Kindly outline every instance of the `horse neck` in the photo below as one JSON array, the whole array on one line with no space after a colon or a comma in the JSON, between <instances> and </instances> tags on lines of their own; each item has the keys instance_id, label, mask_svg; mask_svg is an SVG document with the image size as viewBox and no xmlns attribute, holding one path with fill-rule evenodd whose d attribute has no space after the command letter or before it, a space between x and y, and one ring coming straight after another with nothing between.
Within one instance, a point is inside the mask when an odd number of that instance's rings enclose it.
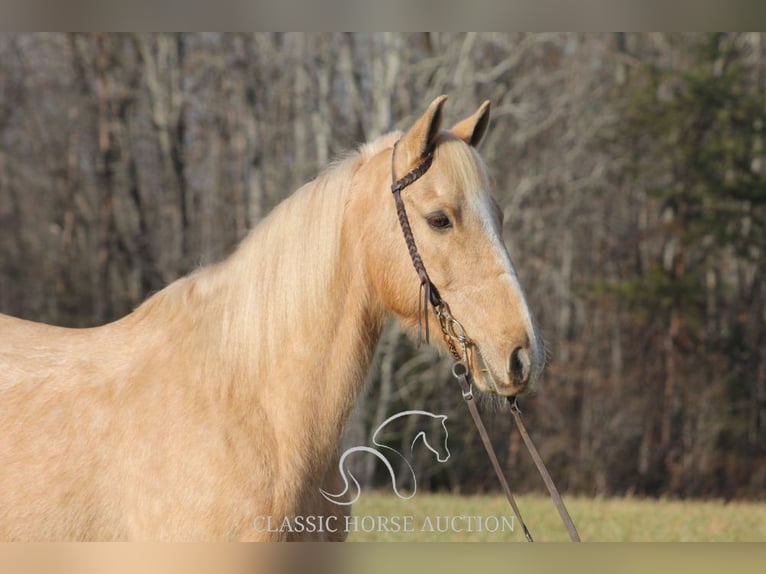
<instances>
[{"instance_id":1,"label":"horse neck","mask_svg":"<svg viewBox=\"0 0 766 574\"><path fill-rule=\"evenodd\" d=\"M370 364L383 322L384 308L374 303L354 243L343 239L343 215L351 174L342 179L329 177L308 184L280 205L241 245L235 254L197 282L213 303L207 321L213 325L206 336L206 343L218 349L219 361L209 361L213 371L208 376L213 394L228 401L232 408L252 409L256 403L266 415L284 451L304 452L309 447L322 453L335 447ZM217 374L223 370L229 373L223 380Z\"/></svg>"}]
</instances>

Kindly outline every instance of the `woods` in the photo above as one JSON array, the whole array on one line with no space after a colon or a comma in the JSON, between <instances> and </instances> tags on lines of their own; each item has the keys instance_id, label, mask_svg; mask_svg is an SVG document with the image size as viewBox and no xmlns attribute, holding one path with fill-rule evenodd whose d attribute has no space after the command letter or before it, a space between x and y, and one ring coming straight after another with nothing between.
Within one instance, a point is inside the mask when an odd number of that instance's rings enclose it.
<instances>
[{"instance_id":1,"label":"woods","mask_svg":"<svg viewBox=\"0 0 766 574\"><path fill-rule=\"evenodd\" d=\"M349 149L414 119L437 94L449 94L451 113L461 114L490 98L493 118L481 150L505 215L505 238L548 349L549 363L537 393L521 401L526 420L561 489L582 494L762 498L766 489L766 290L764 258L766 243L766 35L760 34L255 34L33 34L0 36L0 312L59 325L85 327L116 319L176 278L224 257L277 203ZM468 493L497 489L450 371L449 361L392 325L386 329L364 395L347 430L346 444L362 444L378 423L399 409L424 408L448 415L453 456L445 466L419 456L418 488ZM506 413L487 400L482 409L513 486L523 491L542 488ZM358 461L357 478L370 485L382 478L373 459Z\"/></svg>"}]
</instances>

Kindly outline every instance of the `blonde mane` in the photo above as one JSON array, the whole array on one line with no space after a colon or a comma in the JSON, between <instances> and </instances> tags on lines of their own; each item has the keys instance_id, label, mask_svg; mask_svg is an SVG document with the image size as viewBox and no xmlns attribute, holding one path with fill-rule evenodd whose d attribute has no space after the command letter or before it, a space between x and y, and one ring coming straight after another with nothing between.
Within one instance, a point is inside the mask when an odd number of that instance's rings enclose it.
<instances>
[{"instance_id":1,"label":"blonde mane","mask_svg":"<svg viewBox=\"0 0 766 574\"><path fill-rule=\"evenodd\" d=\"M174 320L193 313L189 327L203 330L197 353L215 352L224 354L215 358L216 369L226 364L235 371L231 375L236 378L237 371L259 372L262 380L268 380L274 358L282 356L285 337L290 337L305 324L316 324L322 317L331 316L338 301L332 299L333 285L337 278L342 222L352 179L357 169L373 156L392 145L401 134L392 132L362 146L355 152L332 164L282 202L248 234L231 256L219 263L200 269L188 276L180 279L152 297L139 307L132 316L138 322L160 312ZM212 381L221 381L220 371ZM232 392L221 387L216 392Z\"/></svg>"}]
</instances>

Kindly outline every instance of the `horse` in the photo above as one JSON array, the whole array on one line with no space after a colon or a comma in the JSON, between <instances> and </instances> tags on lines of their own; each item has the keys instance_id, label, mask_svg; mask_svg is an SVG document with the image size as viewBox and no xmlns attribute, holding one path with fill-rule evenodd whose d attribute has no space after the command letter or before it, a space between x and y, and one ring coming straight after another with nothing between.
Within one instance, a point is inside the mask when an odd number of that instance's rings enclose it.
<instances>
[{"instance_id":1,"label":"horse","mask_svg":"<svg viewBox=\"0 0 766 574\"><path fill-rule=\"evenodd\" d=\"M394 493L399 499L408 500L415 496L417 489L417 482L415 472L407 457L395 449L381 442L381 436L390 424L403 418L410 417L414 419L415 435L409 446L412 452L417 441L421 439L425 447L435 455L438 462L443 464L449 460L450 454L448 447L448 432L446 426L447 416L420 410L408 410L396 414L388 418L377 427L372 436L372 446L357 446L346 449L341 456L337 466L339 474L343 482L343 490L337 493L331 493L321 489L321 493L325 499L334 504L345 506L349 506L355 503L361 495L361 488L356 478L346 466L346 461L349 456L359 453L371 454L379 459L388 471ZM388 453L393 453L404 462L413 486L410 494L404 494L399 491L397 477ZM439 422L441 431L440 440L429 439L430 424L435 421ZM352 489L355 494L349 498ZM353 490L349 480L353 485Z\"/></svg>"},{"instance_id":2,"label":"horse","mask_svg":"<svg viewBox=\"0 0 766 574\"><path fill-rule=\"evenodd\" d=\"M122 540L287 540L287 534L255 531L252 517L348 512L322 498L320 491L339 492L336 469L342 430L363 384L386 317L394 314L408 330L422 322L418 282L399 228L390 189L392 181L416 167L426 150L433 150L431 168L402 194L422 259L441 294L472 339L471 360L477 362L476 386L487 392L511 397L532 388L544 364L542 345L502 235L502 212L491 194L487 169L476 150L489 124L489 101L448 130L441 127L445 96L439 96L405 132L394 131L365 144L329 167L274 208L223 261L197 270L162 289L121 319L95 328L68 329L0 315L0 539L29 541ZM427 326L436 333L440 323L429 313Z\"/></svg>"}]
</instances>

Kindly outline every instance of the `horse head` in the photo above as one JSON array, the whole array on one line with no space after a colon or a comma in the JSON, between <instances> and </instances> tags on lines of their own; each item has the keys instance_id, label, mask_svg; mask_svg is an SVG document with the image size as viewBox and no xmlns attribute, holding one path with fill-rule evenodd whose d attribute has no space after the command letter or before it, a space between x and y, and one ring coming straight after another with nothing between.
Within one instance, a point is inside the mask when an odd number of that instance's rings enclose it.
<instances>
[{"instance_id":1,"label":"horse head","mask_svg":"<svg viewBox=\"0 0 766 574\"><path fill-rule=\"evenodd\" d=\"M419 281L403 238L391 193L392 179L403 176L423 163L424 156L433 153L432 162L425 173L401 192L418 250L432 282L471 341L464 357L472 368L479 389L510 397L527 390L539 376L544 364L544 351L507 248L502 237L502 211L491 194L487 170L476 149L488 128L490 104L486 102L473 114L447 130L441 130L442 111L446 95L433 100L425 113L397 140L396 145L381 150L361 167L347 207L349 219L363 230L359 243L373 298L399 317L406 326L415 326L420 319ZM440 333L440 325L434 313L428 313L430 333Z\"/></svg>"}]
</instances>

